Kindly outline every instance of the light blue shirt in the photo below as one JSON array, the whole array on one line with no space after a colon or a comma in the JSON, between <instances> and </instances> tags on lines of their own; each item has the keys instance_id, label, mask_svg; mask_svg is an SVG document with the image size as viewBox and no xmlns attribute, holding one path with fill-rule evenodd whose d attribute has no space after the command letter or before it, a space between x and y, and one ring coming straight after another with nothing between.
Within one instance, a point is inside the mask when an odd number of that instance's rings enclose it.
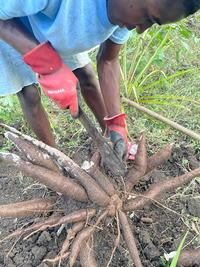
<instances>
[{"instance_id":1,"label":"light blue shirt","mask_svg":"<svg viewBox=\"0 0 200 267\"><path fill-rule=\"evenodd\" d=\"M103 42L108 38L118 44L123 44L129 38L129 31L125 28L122 29L118 26L110 23L107 14L106 0L0 0L0 19L10 19L16 17L25 17L21 19L27 27L30 28L33 33L40 43L49 40L51 44L54 48L62 57L66 57L72 55L85 51Z\"/></svg>"}]
</instances>

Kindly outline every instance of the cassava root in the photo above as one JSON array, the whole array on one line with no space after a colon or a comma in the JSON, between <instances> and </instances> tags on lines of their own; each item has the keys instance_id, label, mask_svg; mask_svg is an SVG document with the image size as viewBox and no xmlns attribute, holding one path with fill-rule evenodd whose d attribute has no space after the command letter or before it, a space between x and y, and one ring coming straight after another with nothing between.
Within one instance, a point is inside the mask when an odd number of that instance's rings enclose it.
<instances>
[{"instance_id":1,"label":"cassava root","mask_svg":"<svg viewBox=\"0 0 200 267\"><path fill-rule=\"evenodd\" d=\"M68 223L73 223L72 228L68 230L67 236L60 252L56 258L52 259L45 259L44 261L54 262L59 261L59 267L62 259L69 257L69 265L72 267L79 253L82 267L96 267L97 263L94 256L92 241L93 235L100 222L108 216L116 217L118 233L111 256L107 266L109 266L112 260L114 252L120 241L120 226L131 257L136 267L141 267L142 265L137 247L126 216L126 211L131 211L140 209L150 204L161 195L168 191L173 190L183 184L197 176L200 176L200 168L189 172L179 177L170 179L152 186L141 196L137 196L133 199L126 201L128 194L130 194L133 187L139 180L143 176L161 164L170 157L173 146L172 144L168 145L147 159L146 156L145 133L141 132L137 153L133 164L125 178L125 194L120 197L112 184L106 176L102 174L98 168L100 161L99 154L94 155L88 165L82 169L71 159L57 149L50 147L35 139L25 135L10 127L6 127L11 131L27 140L33 145L37 156L43 150L57 163L55 164L64 168L67 172L76 182L69 178L65 177L74 183L74 185L65 189L67 191L66 195L70 198L74 198L75 194L77 200L84 202L90 201L87 206L91 206L91 202L95 205L90 208L74 211L64 216L58 213L43 221L34 224L24 229L19 229L0 241L0 243L11 237L23 235L28 231L32 232L24 237L25 240L38 231L42 231L50 227L54 227ZM46 185L54 191L58 191L62 193L65 187L63 181L63 176L53 171L49 171L47 167L41 167L37 161L33 160L33 164L29 162L21 161L22 159L15 155L10 153L0 153L0 158L4 161L9 160L27 175L37 180L40 173L42 178L38 181ZM16 146L19 139L14 135L6 133L8 139L12 140ZM25 157L27 149L23 139L20 137L20 141L25 148ZM48 177L43 174L48 173L51 185L47 185ZM79 196L78 190L83 195ZM50 179L53 175L56 179ZM195 263L189 261L188 264ZM57 179L60 175L62 178Z\"/></svg>"}]
</instances>

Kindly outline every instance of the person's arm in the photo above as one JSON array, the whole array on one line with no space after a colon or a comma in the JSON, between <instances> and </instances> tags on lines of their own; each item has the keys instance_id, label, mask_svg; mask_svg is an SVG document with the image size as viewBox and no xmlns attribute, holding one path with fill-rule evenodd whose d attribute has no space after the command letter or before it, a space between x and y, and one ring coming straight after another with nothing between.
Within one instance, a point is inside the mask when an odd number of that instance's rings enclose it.
<instances>
[{"instance_id":1,"label":"person's arm","mask_svg":"<svg viewBox=\"0 0 200 267\"><path fill-rule=\"evenodd\" d=\"M97 57L97 67L99 80L106 107L108 113L108 117L112 117L120 113L121 113L120 102L120 75L119 56L119 52L121 48L121 45L115 43L108 39L103 43L101 44Z\"/></svg>"},{"instance_id":2,"label":"person's arm","mask_svg":"<svg viewBox=\"0 0 200 267\"><path fill-rule=\"evenodd\" d=\"M14 19L5 20L1 20L0 18L0 39L1 39L7 43L17 51L21 54L23 55L27 53L39 45L39 43L37 39L30 33L22 22L17 18L12 18Z\"/></svg>"},{"instance_id":3,"label":"person's arm","mask_svg":"<svg viewBox=\"0 0 200 267\"><path fill-rule=\"evenodd\" d=\"M105 119L107 125L110 131L111 139L114 145L115 152L118 154L119 157L126 161L128 149L128 142L126 134L125 114L121 113L120 100L120 73L119 56L119 52L121 48L121 45L115 43L108 39L101 45L97 57L97 68L98 72L99 80L107 111L109 115Z\"/></svg>"},{"instance_id":4,"label":"person's arm","mask_svg":"<svg viewBox=\"0 0 200 267\"><path fill-rule=\"evenodd\" d=\"M42 87L46 95L52 99L59 104L60 108L65 109L69 107L71 114L73 118L77 118L79 109L78 110L77 92L76 94L77 78L73 73L63 62L60 56L53 48L49 42L47 41L41 44L38 41L26 28L22 22L17 18L6 20L0 20L0 38L7 43L17 51L23 55L23 59L25 63L31 67L33 71L39 74L38 80Z\"/></svg>"}]
</instances>

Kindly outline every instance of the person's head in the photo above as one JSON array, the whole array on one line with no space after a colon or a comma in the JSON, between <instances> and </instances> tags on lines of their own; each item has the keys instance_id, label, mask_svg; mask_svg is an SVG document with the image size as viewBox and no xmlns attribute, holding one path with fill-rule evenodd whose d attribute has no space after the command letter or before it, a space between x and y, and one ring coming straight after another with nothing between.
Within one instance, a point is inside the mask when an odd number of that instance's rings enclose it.
<instances>
[{"instance_id":1,"label":"person's head","mask_svg":"<svg viewBox=\"0 0 200 267\"><path fill-rule=\"evenodd\" d=\"M140 33L144 32L147 28L151 27L155 23L161 25L178 21L196 12L200 7L200 0L108 0L108 7L107 11L108 13L108 17L111 23L119 25L119 27L125 27L129 30L136 28L137 32Z\"/></svg>"}]
</instances>

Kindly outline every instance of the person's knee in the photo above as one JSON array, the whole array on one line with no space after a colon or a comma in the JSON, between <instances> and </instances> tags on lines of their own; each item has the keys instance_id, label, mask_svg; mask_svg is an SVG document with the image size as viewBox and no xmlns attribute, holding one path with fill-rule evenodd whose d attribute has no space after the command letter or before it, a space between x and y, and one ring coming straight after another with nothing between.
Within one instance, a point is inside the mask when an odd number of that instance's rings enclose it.
<instances>
[{"instance_id":1,"label":"person's knee","mask_svg":"<svg viewBox=\"0 0 200 267\"><path fill-rule=\"evenodd\" d=\"M21 105L24 106L26 106L30 108L34 108L35 107L41 103L40 90L38 86L33 84L28 86L27 86L23 88L22 89L21 91L17 93L17 95Z\"/></svg>"}]
</instances>

